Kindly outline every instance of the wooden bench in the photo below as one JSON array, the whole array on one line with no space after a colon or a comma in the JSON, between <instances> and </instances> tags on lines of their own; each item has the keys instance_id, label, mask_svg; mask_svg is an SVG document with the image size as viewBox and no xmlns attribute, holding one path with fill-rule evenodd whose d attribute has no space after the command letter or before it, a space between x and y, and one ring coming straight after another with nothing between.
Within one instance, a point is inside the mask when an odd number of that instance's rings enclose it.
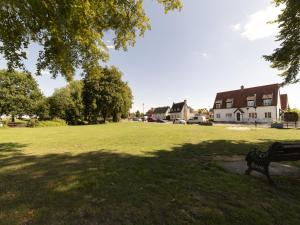
<instances>
[{"instance_id":1,"label":"wooden bench","mask_svg":"<svg viewBox=\"0 0 300 225\"><path fill-rule=\"evenodd\" d=\"M275 142L270 146L268 150L264 152L260 151L256 148L255 150L249 152L247 155L245 160L247 161L248 168L245 173L250 176L251 171L254 170L262 173L267 176L269 183L272 184L273 182L270 176L269 171L269 166L271 162L294 161L300 160L300 142L294 142L296 143L288 142Z\"/></svg>"}]
</instances>

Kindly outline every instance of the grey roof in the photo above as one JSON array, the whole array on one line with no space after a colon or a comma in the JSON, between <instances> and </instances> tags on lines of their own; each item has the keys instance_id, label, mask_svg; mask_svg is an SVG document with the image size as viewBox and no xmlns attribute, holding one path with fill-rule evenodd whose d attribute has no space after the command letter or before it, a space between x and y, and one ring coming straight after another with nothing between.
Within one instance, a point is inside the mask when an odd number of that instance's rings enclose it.
<instances>
[{"instance_id":1,"label":"grey roof","mask_svg":"<svg viewBox=\"0 0 300 225\"><path fill-rule=\"evenodd\" d=\"M181 102L179 103L173 103L172 107L170 111L172 113L177 113L181 112L185 104L185 102Z\"/></svg>"},{"instance_id":2,"label":"grey roof","mask_svg":"<svg viewBox=\"0 0 300 225\"><path fill-rule=\"evenodd\" d=\"M154 109L154 113L157 114L167 113L167 111L171 108L169 106L165 106L163 107L159 107Z\"/></svg>"}]
</instances>

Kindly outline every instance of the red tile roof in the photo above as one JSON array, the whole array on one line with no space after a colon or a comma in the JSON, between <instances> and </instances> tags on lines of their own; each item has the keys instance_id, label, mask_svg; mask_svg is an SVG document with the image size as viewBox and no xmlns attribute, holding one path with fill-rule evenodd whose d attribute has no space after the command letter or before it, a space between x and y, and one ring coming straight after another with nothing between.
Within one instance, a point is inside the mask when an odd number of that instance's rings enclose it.
<instances>
[{"instance_id":1,"label":"red tile roof","mask_svg":"<svg viewBox=\"0 0 300 225\"><path fill-rule=\"evenodd\" d=\"M270 84L272 85L267 85L255 87L247 88L243 88L236 90L224 92L221 92L217 93L214 104L214 109L216 109L216 101L221 101L221 108L226 108L226 101L229 99L233 99L233 104L232 108L240 108L247 107L247 98L256 96L256 106L263 106L263 96L272 94L273 95L272 106L276 106L278 101L278 94L280 86L279 84Z\"/></svg>"},{"instance_id":2,"label":"red tile roof","mask_svg":"<svg viewBox=\"0 0 300 225\"><path fill-rule=\"evenodd\" d=\"M281 105L281 109L285 111L287 108L288 110L288 95L286 94L281 94L280 97Z\"/></svg>"}]
</instances>

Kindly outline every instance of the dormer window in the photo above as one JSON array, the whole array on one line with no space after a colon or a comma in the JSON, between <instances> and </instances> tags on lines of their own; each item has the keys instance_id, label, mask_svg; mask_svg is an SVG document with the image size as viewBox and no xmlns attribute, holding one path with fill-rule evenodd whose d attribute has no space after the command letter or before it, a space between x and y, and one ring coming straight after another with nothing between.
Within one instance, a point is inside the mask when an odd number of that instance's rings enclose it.
<instances>
[{"instance_id":1,"label":"dormer window","mask_svg":"<svg viewBox=\"0 0 300 225\"><path fill-rule=\"evenodd\" d=\"M262 98L263 100L263 105L266 106L271 106L272 104L273 94L264 94Z\"/></svg>"},{"instance_id":2,"label":"dormer window","mask_svg":"<svg viewBox=\"0 0 300 225\"><path fill-rule=\"evenodd\" d=\"M222 101L221 100L217 100L215 104L216 109L221 109L222 103Z\"/></svg>"},{"instance_id":3,"label":"dormer window","mask_svg":"<svg viewBox=\"0 0 300 225\"><path fill-rule=\"evenodd\" d=\"M232 108L233 104L233 99L227 99L226 102L226 108Z\"/></svg>"},{"instance_id":4,"label":"dormer window","mask_svg":"<svg viewBox=\"0 0 300 225\"><path fill-rule=\"evenodd\" d=\"M250 107L255 107L255 101L253 100L247 100L247 106Z\"/></svg>"},{"instance_id":5,"label":"dormer window","mask_svg":"<svg viewBox=\"0 0 300 225\"><path fill-rule=\"evenodd\" d=\"M255 107L256 105L256 94L252 95L254 96L248 96L247 99L247 107Z\"/></svg>"},{"instance_id":6,"label":"dormer window","mask_svg":"<svg viewBox=\"0 0 300 225\"><path fill-rule=\"evenodd\" d=\"M264 99L263 101L263 105L266 106L271 106L272 104L272 99Z\"/></svg>"}]
</instances>

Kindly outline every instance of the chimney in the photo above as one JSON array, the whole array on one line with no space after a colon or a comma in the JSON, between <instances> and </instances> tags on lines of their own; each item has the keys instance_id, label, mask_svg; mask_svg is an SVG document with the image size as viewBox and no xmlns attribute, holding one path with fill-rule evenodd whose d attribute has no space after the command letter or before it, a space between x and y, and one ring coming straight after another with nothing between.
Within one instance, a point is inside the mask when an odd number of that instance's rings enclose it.
<instances>
[{"instance_id":1,"label":"chimney","mask_svg":"<svg viewBox=\"0 0 300 225\"><path fill-rule=\"evenodd\" d=\"M242 91L244 89L244 85L242 85L241 88Z\"/></svg>"}]
</instances>

